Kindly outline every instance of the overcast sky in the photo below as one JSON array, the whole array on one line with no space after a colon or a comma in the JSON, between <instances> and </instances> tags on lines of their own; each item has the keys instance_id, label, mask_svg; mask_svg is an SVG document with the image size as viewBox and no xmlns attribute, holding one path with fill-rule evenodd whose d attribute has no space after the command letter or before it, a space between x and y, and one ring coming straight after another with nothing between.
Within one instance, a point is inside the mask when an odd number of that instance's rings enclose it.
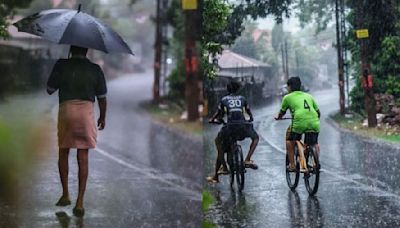
<instances>
[{"instance_id":1,"label":"overcast sky","mask_svg":"<svg viewBox=\"0 0 400 228\"><path fill-rule=\"evenodd\" d=\"M283 21L283 27L285 31L296 32L300 30L301 30L301 28L297 18L284 18ZM257 24L258 22L258 27L264 29L268 29L272 30L273 27L275 23L275 20L272 18L274 17L266 17L268 18L260 19L256 20Z\"/></svg>"}]
</instances>

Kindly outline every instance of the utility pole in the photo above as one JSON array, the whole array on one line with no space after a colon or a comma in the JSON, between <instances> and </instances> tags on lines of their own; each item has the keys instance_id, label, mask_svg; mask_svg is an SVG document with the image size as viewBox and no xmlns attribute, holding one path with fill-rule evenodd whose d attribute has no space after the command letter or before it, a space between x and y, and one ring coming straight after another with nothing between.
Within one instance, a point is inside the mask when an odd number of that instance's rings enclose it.
<instances>
[{"instance_id":1,"label":"utility pole","mask_svg":"<svg viewBox=\"0 0 400 228\"><path fill-rule=\"evenodd\" d=\"M285 44L284 42L285 48L285 53L286 65L285 63L286 67L286 82L289 78L289 67L288 56L288 52L287 41L285 38Z\"/></svg>"},{"instance_id":2,"label":"utility pole","mask_svg":"<svg viewBox=\"0 0 400 228\"><path fill-rule=\"evenodd\" d=\"M161 65L160 72L161 70L160 76L161 74L162 83L160 83L161 90L161 94L163 95L167 95L166 82L168 71L168 63L167 65L168 51L169 46L168 41L168 26L166 18L166 11L168 10L169 0L162 0L162 13L161 34L161 38L162 42L161 51Z\"/></svg>"},{"instance_id":3,"label":"utility pole","mask_svg":"<svg viewBox=\"0 0 400 228\"><path fill-rule=\"evenodd\" d=\"M199 37L195 35L199 33L198 28L201 23L199 23L199 15L201 15L199 9L199 0L182 0L182 6L184 11L185 17L185 60L186 82L185 90L187 110L188 116L188 121L192 122L198 120L200 116L198 109L200 92L199 88L198 71L199 64L196 47L196 41Z\"/></svg>"},{"instance_id":4,"label":"utility pole","mask_svg":"<svg viewBox=\"0 0 400 228\"><path fill-rule=\"evenodd\" d=\"M282 43L280 46L282 58L282 71L284 75L284 80L286 83L287 79L286 68L285 56L284 51Z\"/></svg>"},{"instance_id":5,"label":"utility pole","mask_svg":"<svg viewBox=\"0 0 400 228\"><path fill-rule=\"evenodd\" d=\"M358 23L357 38L359 39L360 43L361 70L363 86L364 87L365 101L365 106L366 112L368 116L368 127L376 127L377 123L376 112L376 105L373 90L372 79L372 75L370 74L369 63L369 59L368 40L369 34L368 29L365 29L364 19L364 14L368 13L363 11L364 4L359 4L357 8L356 18Z\"/></svg>"},{"instance_id":6,"label":"utility pole","mask_svg":"<svg viewBox=\"0 0 400 228\"><path fill-rule=\"evenodd\" d=\"M341 37L341 41L343 70L346 84L346 94L345 99L347 102L347 107L350 107L349 86L349 79L348 60L347 51L346 32L346 23L345 6L345 2L344 0L340 0L340 21Z\"/></svg>"},{"instance_id":7,"label":"utility pole","mask_svg":"<svg viewBox=\"0 0 400 228\"><path fill-rule=\"evenodd\" d=\"M339 0L335 0L336 5L335 3L336 29L337 49L338 72L338 77L339 93L339 97L340 111L341 115L344 115L346 111L345 109L345 105L344 78L344 69L343 58L342 53L343 55L342 48L342 39L340 30L339 11Z\"/></svg>"},{"instance_id":8,"label":"utility pole","mask_svg":"<svg viewBox=\"0 0 400 228\"><path fill-rule=\"evenodd\" d=\"M155 103L159 103L160 101L160 84L161 64L162 44L161 22L161 0L155 0L157 1L156 16L156 21L155 48L154 46L155 50L154 71L154 75L153 94L153 102Z\"/></svg>"}]
</instances>

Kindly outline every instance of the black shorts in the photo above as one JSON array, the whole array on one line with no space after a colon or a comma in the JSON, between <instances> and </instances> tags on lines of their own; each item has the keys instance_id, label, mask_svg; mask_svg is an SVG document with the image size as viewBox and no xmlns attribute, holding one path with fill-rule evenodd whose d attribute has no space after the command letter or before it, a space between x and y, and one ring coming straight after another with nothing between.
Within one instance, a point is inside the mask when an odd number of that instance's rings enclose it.
<instances>
[{"instance_id":1,"label":"black shorts","mask_svg":"<svg viewBox=\"0 0 400 228\"><path fill-rule=\"evenodd\" d=\"M318 139L319 133L317 132L308 132L304 133L305 137L304 138L304 143L308 145L313 145L318 144ZM291 131L291 127L289 126L286 133L286 140L291 141L297 141L302 139L302 134L294 132Z\"/></svg>"},{"instance_id":2,"label":"black shorts","mask_svg":"<svg viewBox=\"0 0 400 228\"><path fill-rule=\"evenodd\" d=\"M249 123L244 124L229 124L222 127L218 134L217 138L224 143L224 147L229 145L230 143L231 145L231 140L236 141L240 141L245 139L246 138L250 138L253 140L259 137L255 130L254 129L253 124L247 124Z\"/></svg>"}]
</instances>

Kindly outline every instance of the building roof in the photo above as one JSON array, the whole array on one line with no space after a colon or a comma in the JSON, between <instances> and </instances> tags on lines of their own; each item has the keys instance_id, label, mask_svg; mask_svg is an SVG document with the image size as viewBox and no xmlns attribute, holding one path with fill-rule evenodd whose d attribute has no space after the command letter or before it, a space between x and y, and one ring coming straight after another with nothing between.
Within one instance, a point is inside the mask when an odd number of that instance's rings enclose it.
<instances>
[{"instance_id":1,"label":"building roof","mask_svg":"<svg viewBox=\"0 0 400 228\"><path fill-rule=\"evenodd\" d=\"M260 41L258 40L262 37L266 38L269 43L271 40L271 30L257 28L253 31L252 35L254 42Z\"/></svg>"},{"instance_id":2,"label":"building roof","mask_svg":"<svg viewBox=\"0 0 400 228\"><path fill-rule=\"evenodd\" d=\"M271 67L271 65L267 64L255 59L238 54L229 50L224 50L221 55L217 56L218 61L218 65L221 69L236 68L259 67Z\"/></svg>"}]
</instances>

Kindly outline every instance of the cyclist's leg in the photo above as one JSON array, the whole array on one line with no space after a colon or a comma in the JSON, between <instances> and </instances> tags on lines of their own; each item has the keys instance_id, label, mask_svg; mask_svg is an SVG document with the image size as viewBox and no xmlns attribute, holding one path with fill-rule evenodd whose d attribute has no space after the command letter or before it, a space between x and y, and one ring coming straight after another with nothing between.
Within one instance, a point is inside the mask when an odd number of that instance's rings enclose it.
<instances>
[{"instance_id":1,"label":"cyclist's leg","mask_svg":"<svg viewBox=\"0 0 400 228\"><path fill-rule=\"evenodd\" d=\"M250 146L249 149L249 150L245 159L245 163L248 167L256 169L258 168L256 164L250 160L258 144L259 140L259 136L254 129L252 125L248 125L246 128L245 135L246 133L245 137L250 137L252 141Z\"/></svg>"},{"instance_id":2,"label":"cyclist's leg","mask_svg":"<svg viewBox=\"0 0 400 228\"><path fill-rule=\"evenodd\" d=\"M315 147L318 158L320 157L320 146L318 142L318 139L319 133L314 133Z\"/></svg>"},{"instance_id":3,"label":"cyclist's leg","mask_svg":"<svg viewBox=\"0 0 400 228\"><path fill-rule=\"evenodd\" d=\"M315 147L318 158L320 157L320 147L318 142L316 145L315 143Z\"/></svg>"},{"instance_id":4,"label":"cyclist's leg","mask_svg":"<svg viewBox=\"0 0 400 228\"><path fill-rule=\"evenodd\" d=\"M296 133L291 131L291 126L289 126L286 133L286 147L289 159L289 169L291 170L295 170L294 150L296 141L299 140L301 140L301 134Z\"/></svg>"},{"instance_id":5,"label":"cyclist's leg","mask_svg":"<svg viewBox=\"0 0 400 228\"><path fill-rule=\"evenodd\" d=\"M220 160L222 166L224 171L226 171L228 170L224 154L229 150L228 146L230 145L229 138L230 133L230 129L229 126L223 126L225 127L221 128L221 132L220 136L218 140L218 153Z\"/></svg>"},{"instance_id":6,"label":"cyclist's leg","mask_svg":"<svg viewBox=\"0 0 400 228\"><path fill-rule=\"evenodd\" d=\"M217 156L215 164L215 172L213 176L211 177L207 177L207 181L212 182L218 182L218 171L222 164L225 169L226 169L226 165L224 157L224 149L223 145L224 135L226 135L226 131L227 131L226 127L223 127L219 132L216 138L215 137L215 142L217 149Z\"/></svg>"},{"instance_id":7,"label":"cyclist's leg","mask_svg":"<svg viewBox=\"0 0 400 228\"><path fill-rule=\"evenodd\" d=\"M221 168L221 164L224 171L227 171L227 167L224 155L224 153L226 150L224 144L225 143L222 137L216 137L215 142L217 149L217 159L219 162L217 173L220 168Z\"/></svg>"},{"instance_id":8,"label":"cyclist's leg","mask_svg":"<svg viewBox=\"0 0 400 228\"><path fill-rule=\"evenodd\" d=\"M319 133L317 132L309 132L305 133L305 141L304 141L306 145L314 146L316 154L319 158L320 153L320 149L319 145L318 140Z\"/></svg>"}]
</instances>

